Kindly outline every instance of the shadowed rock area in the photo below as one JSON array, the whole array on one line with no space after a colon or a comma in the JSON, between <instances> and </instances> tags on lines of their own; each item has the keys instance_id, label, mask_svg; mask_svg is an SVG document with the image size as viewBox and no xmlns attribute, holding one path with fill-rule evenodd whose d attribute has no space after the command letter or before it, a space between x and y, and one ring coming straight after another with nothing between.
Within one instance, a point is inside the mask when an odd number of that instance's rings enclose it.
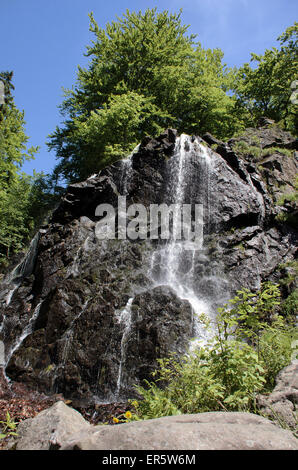
<instances>
[{"instance_id":1,"label":"shadowed rock area","mask_svg":"<svg viewBox=\"0 0 298 470\"><path fill-rule=\"evenodd\" d=\"M5 373L11 379L48 394L61 393L68 398L82 402L111 402L134 397L134 385L142 384L143 379L149 379L159 357L166 357L172 352L183 353L188 349L190 339L198 333L195 322L194 307L200 301L210 316L240 288L258 289L262 281L271 280L277 283L282 275L280 264L295 260L297 233L291 224L280 222L276 216L281 212L294 215L296 209L292 205L277 207L271 187L293 189L294 174L297 169L297 156L276 154L276 146L294 149L296 141L286 133L272 129L257 129L261 147L274 149L258 162L248 155L239 155L233 150L234 140L225 145L208 135L203 138L187 136L178 137L176 131L169 129L157 139L146 138L128 159L117 162L86 181L70 185L48 224L41 229L22 265L3 279L1 287L0 340L5 344ZM119 239L99 240L94 230L99 219L95 214L98 204L108 203L117 208L119 194L127 197L127 205L140 202L149 210L150 204L181 202L204 205L204 238L202 247L180 250L162 240L139 239L131 241ZM168 276L175 263L175 277Z\"/></svg>"}]
</instances>

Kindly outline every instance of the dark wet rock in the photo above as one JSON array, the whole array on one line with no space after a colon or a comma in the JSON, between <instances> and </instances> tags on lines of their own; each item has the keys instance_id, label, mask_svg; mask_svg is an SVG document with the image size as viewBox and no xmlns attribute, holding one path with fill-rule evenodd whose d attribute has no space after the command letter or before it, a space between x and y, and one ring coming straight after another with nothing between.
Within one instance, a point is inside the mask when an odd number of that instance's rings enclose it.
<instances>
[{"instance_id":1,"label":"dark wet rock","mask_svg":"<svg viewBox=\"0 0 298 470\"><path fill-rule=\"evenodd\" d=\"M95 214L98 205L108 203L117 209L118 195L125 195L128 204L141 203L149 210L150 204L174 203L168 182L173 186L177 185L171 164L177 136L176 131L170 129L156 139L145 138L128 162L117 162L83 182L70 185L48 224L42 228L30 270L21 270L18 283L7 277L2 281L0 297L0 339L5 343L6 357L6 374L12 379L47 393L61 393L68 398L87 401L117 401L133 397L135 384L141 384L143 379L149 379L159 357L165 357L171 352L184 353L193 335L193 317L189 302L180 298L176 290L152 282L152 272L162 285L162 257L157 257L152 268L152 256L158 246L163 247L164 241L141 239L133 240L99 240L96 236L96 225L99 219ZM297 233L293 227L276 219L275 188L294 187L293 177L297 164L296 158L276 153L266 156L262 170L252 157L237 154L234 150L235 139L225 144L205 134L205 154L199 144L203 140L192 137L185 141L185 151L190 152L187 170L187 183L184 188L184 203L202 204L204 208L204 246L197 250L194 263L193 251L186 252L177 267L182 280L194 275L194 287L203 300L214 308L226 301L240 288L258 289L262 281L271 280L277 283L283 274L279 265L294 260L297 246ZM255 130L263 148L273 146L292 148L296 139L282 131L269 127ZM249 143L255 134L250 129L245 137ZM206 146L206 142L217 146L216 153ZM281 210L287 213L292 209L285 204Z\"/></svg>"},{"instance_id":2,"label":"dark wet rock","mask_svg":"<svg viewBox=\"0 0 298 470\"><path fill-rule=\"evenodd\" d=\"M119 395L136 396L134 385L141 384L143 379L148 378L157 365L156 359L166 357L172 352L183 353L187 347L187 342L192 334L192 316L191 309L187 301L180 301L169 288L159 287L135 296L132 305L132 326L128 337L124 339L127 343L121 354L125 325L122 326L118 316L125 305L118 304L119 300L112 290L105 289L102 297L93 298L84 311L84 306L79 307L78 300L74 296L73 305L69 296L64 304L66 294L61 299L61 291L52 299L50 313L45 328L40 328L27 337L18 351L11 359L7 367L7 374L32 386L36 383L40 389L49 392L57 389L69 398L78 397L91 399L93 395L103 399L109 398L116 400ZM72 323L70 312L77 316L76 321ZM117 380L121 380L121 388L117 391ZM119 378L121 363L121 377Z\"/></svg>"},{"instance_id":3,"label":"dark wet rock","mask_svg":"<svg viewBox=\"0 0 298 470\"><path fill-rule=\"evenodd\" d=\"M284 194L290 194L295 192L295 182L297 171L298 151L292 156L283 155L281 152L274 152L260 161L260 171L268 189L275 203Z\"/></svg>"}]
</instances>

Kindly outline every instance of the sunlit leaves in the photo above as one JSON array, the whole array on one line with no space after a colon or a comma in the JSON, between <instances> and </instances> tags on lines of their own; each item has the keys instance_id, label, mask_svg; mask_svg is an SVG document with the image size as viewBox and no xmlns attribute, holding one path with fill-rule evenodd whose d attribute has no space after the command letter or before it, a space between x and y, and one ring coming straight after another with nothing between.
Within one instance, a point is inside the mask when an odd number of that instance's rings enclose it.
<instances>
[{"instance_id":1,"label":"sunlit leaves","mask_svg":"<svg viewBox=\"0 0 298 470\"><path fill-rule=\"evenodd\" d=\"M50 137L49 146L55 149L60 162L55 170L55 175L60 174L69 181L84 178L97 171L115 158L122 158L146 135L156 136L160 131L172 126L182 132L201 134L208 131L220 137L231 135L241 124L234 113L235 99L227 94L231 84L231 73L222 63L223 53L219 50L203 49L199 42L195 42L195 37L187 34L188 26L181 24L181 13L171 14L166 11L157 14L157 9L149 9L142 13L128 12L120 18L100 29L91 13L90 18L90 29L96 37L87 50L90 61L88 69L79 68L75 87L66 93L66 98L61 106L61 110L66 119L62 128L58 128Z\"/></svg>"},{"instance_id":2,"label":"sunlit leaves","mask_svg":"<svg viewBox=\"0 0 298 470\"><path fill-rule=\"evenodd\" d=\"M27 148L28 138L25 133L24 113L18 110L11 95L11 90L14 88L11 82L13 74L8 72L1 72L0 79L5 83L5 103L0 106L0 262L8 258L13 253L23 248L40 218L44 203L47 197L42 194L45 187L45 182L43 175L35 175L31 177L21 172L21 168L24 162L33 158L38 149L35 147Z\"/></svg>"},{"instance_id":3,"label":"sunlit leaves","mask_svg":"<svg viewBox=\"0 0 298 470\"><path fill-rule=\"evenodd\" d=\"M183 413L195 413L207 411L250 411L257 412L256 403L257 394L272 390L277 373L291 361L293 340L297 339L297 330L276 311L280 306L280 293L278 285L265 283L258 292L252 292L247 289L240 290L230 302L219 310L214 337L204 346L182 357L174 356L158 360L159 367L153 374L154 382L146 382L145 386L136 388L142 398L135 407L134 419L146 419ZM200 321L204 321L204 316L200 316Z\"/></svg>"},{"instance_id":4,"label":"sunlit leaves","mask_svg":"<svg viewBox=\"0 0 298 470\"><path fill-rule=\"evenodd\" d=\"M282 123L286 128L293 132L297 132L297 112L296 105L291 102L290 97L292 93L291 84L294 80L297 80L298 60L298 49L297 45L298 23L296 23L287 29L278 39L280 42L280 48L274 48L265 51L264 55L251 54L251 59L252 65L246 63L239 69L235 86L235 90L238 98L238 103L247 114L247 124L255 125L260 117L264 115L277 121Z\"/></svg>"}]
</instances>

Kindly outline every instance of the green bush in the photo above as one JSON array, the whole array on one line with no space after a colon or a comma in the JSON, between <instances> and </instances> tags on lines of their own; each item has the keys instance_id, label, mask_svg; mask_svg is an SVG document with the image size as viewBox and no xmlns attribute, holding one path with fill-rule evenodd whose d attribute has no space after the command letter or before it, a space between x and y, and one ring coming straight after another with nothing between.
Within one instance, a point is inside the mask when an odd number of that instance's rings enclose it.
<instances>
[{"instance_id":1,"label":"green bush","mask_svg":"<svg viewBox=\"0 0 298 470\"><path fill-rule=\"evenodd\" d=\"M297 314L298 308L298 289L296 288L287 298L283 303L282 305L282 309L284 314L289 316Z\"/></svg>"},{"instance_id":2,"label":"green bush","mask_svg":"<svg viewBox=\"0 0 298 470\"><path fill-rule=\"evenodd\" d=\"M260 337L259 344L259 360L263 365L265 372L264 378L266 379L264 390L271 391L274 386L277 373L291 362L292 350L291 345L297 337L297 331L294 327L281 325L279 327L275 326L266 328Z\"/></svg>"},{"instance_id":3,"label":"green bush","mask_svg":"<svg viewBox=\"0 0 298 470\"><path fill-rule=\"evenodd\" d=\"M277 285L267 283L262 285L259 292L253 293L246 289L241 290L229 303L219 310L214 338L205 346L180 358L174 355L168 358L159 360L159 368L153 374L155 381L147 382L144 387L136 387L142 399L132 403L137 411L133 415L134 419L147 419L183 413L193 413L222 410L231 411L257 411L255 403L256 394L273 389L276 373L290 362L292 353L291 345L297 334L297 330L276 313L280 303L280 292ZM210 327L204 317L206 328Z\"/></svg>"}]
</instances>

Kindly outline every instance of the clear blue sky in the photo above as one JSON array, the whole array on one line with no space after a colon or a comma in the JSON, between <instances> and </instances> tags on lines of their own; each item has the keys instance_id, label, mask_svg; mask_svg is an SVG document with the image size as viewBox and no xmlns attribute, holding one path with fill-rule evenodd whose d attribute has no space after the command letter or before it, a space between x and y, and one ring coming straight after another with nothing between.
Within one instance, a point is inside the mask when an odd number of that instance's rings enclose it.
<instances>
[{"instance_id":1,"label":"clear blue sky","mask_svg":"<svg viewBox=\"0 0 298 470\"><path fill-rule=\"evenodd\" d=\"M250 60L250 52L261 53L266 49L277 45L276 37L297 20L298 2L294 0L140 0L117 0L0 0L0 71L14 70L15 99L18 109L25 110L26 132L30 137L29 145L41 145L41 150L34 161L26 163L23 170L31 174L34 167L38 171L50 172L55 164L55 155L48 152L45 143L47 137L61 121L58 106L62 101L62 87L70 88L75 82L77 66L87 64L88 60L84 55L86 45L90 43L93 35L89 31L89 22L88 13L93 11L96 20L101 27L121 16L126 10L137 11L155 7L173 12L183 9L182 22L190 25L189 32L197 35L203 47L219 47L225 52L224 61L230 66L238 66Z\"/></svg>"}]
</instances>

